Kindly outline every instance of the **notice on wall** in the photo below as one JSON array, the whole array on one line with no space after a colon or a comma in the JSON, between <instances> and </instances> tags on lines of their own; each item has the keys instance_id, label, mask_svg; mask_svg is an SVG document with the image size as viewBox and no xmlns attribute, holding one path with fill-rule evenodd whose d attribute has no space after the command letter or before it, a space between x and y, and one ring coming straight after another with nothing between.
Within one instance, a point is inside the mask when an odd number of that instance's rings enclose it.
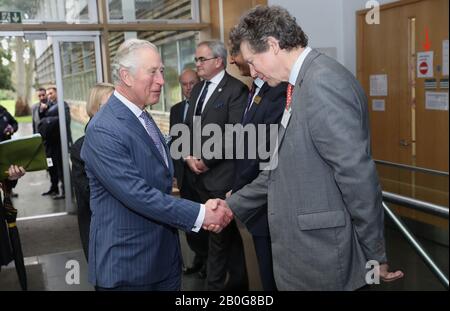
<instances>
[{"instance_id":1,"label":"notice on wall","mask_svg":"<svg viewBox=\"0 0 450 311\"><path fill-rule=\"evenodd\" d=\"M433 57L434 53L433 51L429 51L427 52L421 52L417 53L417 77L420 78L432 78L434 74L433 67Z\"/></svg>"},{"instance_id":2,"label":"notice on wall","mask_svg":"<svg viewBox=\"0 0 450 311\"><path fill-rule=\"evenodd\" d=\"M448 92L425 92L425 108L428 110L448 110L448 101L449 99Z\"/></svg>"},{"instance_id":3,"label":"notice on wall","mask_svg":"<svg viewBox=\"0 0 450 311\"><path fill-rule=\"evenodd\" d=\"M387 96L388 90L388 80L387 75L370 75L370 96Z\"/></svg>"},{"instance_id":4,"label":"notice on wall","mask_svg":"<svg viewBox=\"0 0 450 311\"><path fill-rule=\"evenodd\" d=\"M372 100L372 111L385 111L385 100L381 99L376 99Z\"/></svg>"},{"instance_id":5,"label":"notice on wall","mask_svg":"<svg viewBox=\"0 0 450 311\"><path fill-rule=\"evenodd\" d=\"M443 43L443 55L442 72L443 76L448 76L449 74L449 40L444 40Z\"/></svg>"}]
</instances>

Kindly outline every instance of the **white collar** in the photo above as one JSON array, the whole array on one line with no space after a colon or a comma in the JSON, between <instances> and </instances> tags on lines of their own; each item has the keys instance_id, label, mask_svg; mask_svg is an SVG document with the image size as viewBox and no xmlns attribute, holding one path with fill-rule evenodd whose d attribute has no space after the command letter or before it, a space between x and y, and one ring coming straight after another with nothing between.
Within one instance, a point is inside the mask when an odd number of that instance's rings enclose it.
<instances>
[{"instance_id":1,"label":"white collar","mask_svg":"<svg viewBox=\"0 0 450 311\"><path fill-rule=\"evenodd\" d=\"M138 118L140 117L143 111L135 104L130 101L121 94L116 90L115 90L113 94L116 97L127 107L129 108L134 115Z\"/></svg>"},{"instance_id":2,"label":"white collar","mask_svg":"<svg viewBox=\"0 0 450 311\"><path fill-rule=\"evenodd\" d=\"M218 85L221 81L223 78L225 74L225 70L222 70L211 79L209 81L214 84Z\"/></svg>"},{"instance_id":3,"label":"white collar","mask_svg":"<svg viewBox=\"0 0 450 311\"><path fill-rule=\"evenodd\" d=\"M258 88L262 88L263 84L264 86L264 83L266 82L261 79L257 77L254 81L254 82Z\"/></svg>"},{"instance_id":4,"label":"white collar","mask_svg":"<svg viewBox=\"0 0 450 311\"><path fill-rule=\"evenodd\" d=\"M302 53L299 56L291 70L289 78L289 83L294 86L295 86L296 81L301 69L303 63L306 57L312 49L310 47L306 47Z\"/></svg>"}]
</instances>

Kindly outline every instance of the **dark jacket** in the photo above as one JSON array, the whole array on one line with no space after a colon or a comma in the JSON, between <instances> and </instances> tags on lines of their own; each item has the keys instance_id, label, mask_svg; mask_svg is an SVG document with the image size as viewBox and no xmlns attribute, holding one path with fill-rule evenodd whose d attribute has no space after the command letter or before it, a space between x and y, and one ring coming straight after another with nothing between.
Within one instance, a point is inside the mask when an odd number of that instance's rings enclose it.
<instances>
[{"instance_id":1,"label":"dark jacket","mask_svg":"<svg viewBox=\"0 0 450 311\"><path fill-rule=\"evenodd\" d=\"M261 98L259 103L253 102L251 108L247 113L243 122L243 127L247 124L279 124L286 104L286 95L287 83L282 83L275 87L271 87L265 82L257 96ZM248 158L247 142L245 139L244 144L244 159L235 160L235 177L233 187L233 192L236 192L246 185L250 183L259 175L260 171L259 165L261 161L259 158L253 159ZM267 219L267 209L263 208L259 214L246 224L247 228L253 235L262 236L268 236L269 234ZM269 150L269 128L267 127L266 139L267 138L266 150Z\"/></svg>"},{"instance_id":2,"label":"dark jacket","mask_svg":"<svg viewBox=\"0 0 450 311\"><path fill-rule=\"evenodd\" d=\"M225 72L225 75L206 103L201 116L201 126L202 130L206 125L213 125L221 127L222 133L225 133L225 124L236 124L241 123L242 115L245 108L248 94L248 90L247 86L237 79ZM221 192L225 193L231 189L234 179L234 161L225 159L225 143L223 136L222 151L222 158L205 159L202 154L202 159L209 170L202 174L196 176L196 183L201 183L202 187L211 192ZM186 119L186 123L189 127L192 138L193 132L193 118L195 111L195 104L200 95L204 83L200 82L194 86L191 94L190 105ZM202 146L211 136L201 136L201 144ZM191 147L191 155L195 155Z\"/></svg>"},{"instance_id":3,"label":"dark jacket","mask_svg":"<svg viewBox=\"0 0 450 311\"><path fill-rule=\"evenodd\" d=\"M186 100L184 100L171 107L170 112L170 129L177 124L184 123L183 121L184 111L186 103ZM179 189L181 189L183 180L185 162L181 159L173 159L174 169L174 175L177 180L177 184ZM176 140L180 136L173 135L171 141L172 142Z\"/></svg>"},{"instance_id":4,"label":"dark jacket","mask_svg":"<svg viewBox=\"0 0 450 311\"><path fill-rule=\"evenodd\" d=\"M18 124L16 120L4 107L0 105L0 141L3 141L11 138L12 134L18 130ZM7 129L8 125L10 125L10 130Z\"/></svg>"},{"instance_id":5,"label":"dark jacket","mask_svg":"<svg viewBox=\"0 0 450 311\"><path fill-rule=\"evenodd\" d=\"M79 229L81 240L86 259L88 259L89 240L89 236L91 216L90 203L89 205L90 198L89 181L86 174L84 161L82 160L80 155L84 140L84 136L75 141L70 150L70 153L72 165L72 172L73 184L75 191L76 201L77 199L78 213L77 211Z\"/></svg>"}]
</instances>

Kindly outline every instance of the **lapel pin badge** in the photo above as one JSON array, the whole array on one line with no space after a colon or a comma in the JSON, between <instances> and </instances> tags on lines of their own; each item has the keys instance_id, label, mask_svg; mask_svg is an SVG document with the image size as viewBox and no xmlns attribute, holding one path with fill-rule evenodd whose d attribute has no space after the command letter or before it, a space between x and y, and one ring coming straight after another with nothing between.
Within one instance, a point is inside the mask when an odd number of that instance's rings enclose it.
<instances>
[{"instance_id":1,"label":"lapel pin badge","mask_svg":"<svg viewBox=\"0 0 450 311\"><path fill-rule=\"evenodd\" d=\"M222 92L222 88L219 88L218 91L219 93Z\"/></svg>"},{"instance_id":2,"label":"lapel pin badge","mask_svg":"<svg viewBox=\"0 0 450 311\"><path fill-rule=\"evenodd\" d=\"M258 95L258 97L257 95L254 99L254 103L256 104L259 104L260 103L262 98L260 98L262 97Z\"/></svg>"}]
</instances>

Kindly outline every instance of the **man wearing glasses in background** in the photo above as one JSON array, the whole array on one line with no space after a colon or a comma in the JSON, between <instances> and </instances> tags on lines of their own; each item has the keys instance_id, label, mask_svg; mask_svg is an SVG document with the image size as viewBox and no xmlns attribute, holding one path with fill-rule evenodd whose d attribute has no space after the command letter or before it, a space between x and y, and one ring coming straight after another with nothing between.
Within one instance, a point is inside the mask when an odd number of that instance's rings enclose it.
<instances>
[{"instance_id":1,"label":"man wearing glasses in background","mask_svg":"<svg viewBox=\"0 0 450 311\"><path fill-rule=\"evenodd\" d=\"M240 123L247 102L248 90L247 86L240 81L230 75L225 71L227 62L227 51L223 43L218 41L206 41L198 44L195 55L195 59L198 76L204 80L197 84L191 92L190 105L186 120L190 130L191 142L195 136L193 123L199 120L201 129L208 125L218 125L224 134L225 124L233 124ZM207 264L207 290L231 290L248 289L241 286L247 279L246 267L227 258L237 258L223 253L230 249L227 245L231 244L237 256L243 256L242 241L236 223L234 221L219 234L211 233L209 237L209 244ZM234 146L225 146L223 135L221 157L209 159L203 154L196 152L191 147L190 154L186 159L186 168L183 183L189 183L189 187L194 190L194 201L205 202L210 198L225 198L225 194L232 188L234 179L234 165L233 160L225 160L226 148L234 148ZM212 136L201 136L201 146L211 137ZM227 284L224 283L228 272L229 276Z\"/></svg>"}]
</instances>

